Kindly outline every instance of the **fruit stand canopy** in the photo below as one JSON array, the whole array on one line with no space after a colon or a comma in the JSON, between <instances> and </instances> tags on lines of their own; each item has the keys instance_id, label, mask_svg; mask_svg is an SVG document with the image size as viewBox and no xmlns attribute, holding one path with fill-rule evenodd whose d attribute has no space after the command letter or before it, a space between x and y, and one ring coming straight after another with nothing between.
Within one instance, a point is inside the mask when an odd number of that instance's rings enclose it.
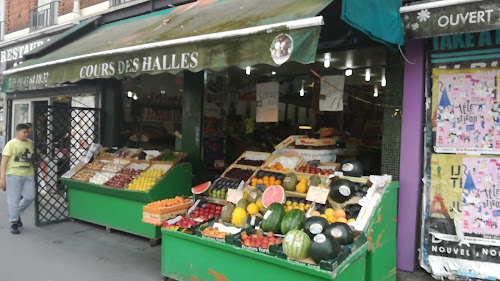
<instances>
[{"instance_id":1,"label":"fruit stand canopy","mask_svg":"<svg viewBox=\"0 0 500 281\"><path fill-rule=\"evenodd\" d=\"M85 79L134 77L142 74L175 73L185 70L196 72L206 69L218 71L231 66L247 67L257 64L265 64L278 66L288 61L294 61L306 64L314 62L323 18L316 15L334 0L282 0L278 1L258 0L201 0L196 2L165 10L97 27L76 39L40 57L42 52L31 54L32 58L13 68L4 72L5 76L2 85L2 92L43 88ZM78 32L74 30L68 30L72 37ZM81 24L88 27L88 22Z\"/></svg>"}]
</instances>

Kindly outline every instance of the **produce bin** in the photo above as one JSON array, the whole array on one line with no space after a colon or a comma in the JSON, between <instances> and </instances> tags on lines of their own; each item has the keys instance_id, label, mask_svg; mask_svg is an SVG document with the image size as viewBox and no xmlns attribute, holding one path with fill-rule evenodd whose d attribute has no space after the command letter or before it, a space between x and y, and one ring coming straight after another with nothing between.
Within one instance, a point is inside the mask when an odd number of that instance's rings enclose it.
<instances>
[{"instance_id":1,"label":"produce bin","mask_svg":"<svg viewBox=\"0 0 500 281\"><path fill-rule=\"evenodd\" d=\"M192 185L191 168L191 164L187 163L183 163L173 166L169 172L149 191L137 191L125 189L119 189L61 178L62 183L66 185L68 189L69 217L105 226L111 229L115 229L151 239L157 239L161 237L160 227L148 224L142 222L143 214L143 206L151 202L182 195L190 195Z\"/></svg>"},{"instance_id":2,"label":"produce bin","mask_svg":"<svg viewBox=\"0 0 500 281\"><path fill-rule=\"evenodd\" d=\"M355 281L371 280L375 281L384 280L396 280L395 270L396 266L396 246L397 200L398 184L396 181L387 187L380 203L375 210L367 232L368 241L353 251L343 263L333 271L327 271L301 264L295 263L269 255L250 251L227 244L206 240L198 236L162 229L162 277L178 280L220 280L239 281L276 280L304 280L313 281L318 280Z\"/></svg>"}]
</instances>

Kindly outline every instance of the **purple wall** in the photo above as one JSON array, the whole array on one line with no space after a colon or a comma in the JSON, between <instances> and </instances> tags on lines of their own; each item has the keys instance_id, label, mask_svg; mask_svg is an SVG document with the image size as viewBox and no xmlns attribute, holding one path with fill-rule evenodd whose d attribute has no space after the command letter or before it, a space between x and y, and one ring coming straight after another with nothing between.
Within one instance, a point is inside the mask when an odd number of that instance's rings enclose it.
<instances>
[{"instance_id":1,"label":"purple wall","mask_svg":"<svg viewBox=\"0 0 500 281\"><path fill-rule=\"evenodd\" d=\"M420 224L420 216L419 209L421 189L422 184L423 136L424 98L424 40L414 40L407 42L405 49L405 55L410 62L415 62L415 64L405 64L404 75L403 104L402 111L403 115L402 124L401 149L400 162L400 186L399 193L397 251L397 268L408 271L414 271L416 262L417 234L417 225Z\"/></svg>"}]
</instances>

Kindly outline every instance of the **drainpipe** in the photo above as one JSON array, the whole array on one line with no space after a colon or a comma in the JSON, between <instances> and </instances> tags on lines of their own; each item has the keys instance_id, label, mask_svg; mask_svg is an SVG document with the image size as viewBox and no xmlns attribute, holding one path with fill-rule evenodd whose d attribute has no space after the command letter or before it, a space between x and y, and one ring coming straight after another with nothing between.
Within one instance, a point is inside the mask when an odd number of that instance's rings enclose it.
<instances>
[{"instance_id":1,"label":"drainpipe","mask_svg":"<svg viewBox=\"0 0 500 281\"><path fill-rule=\"evenodd\" d=\"M79 17L81 14L80 4L80 0L74 0L73 9L73 11L72 11L75 15ZM3 0L0 0L1 1Z\"/></svg>"},{"instance_id":2,"label":"drainpipe","mask_svg":"<svg viewBox=\"0 0 500 281\"><path fill-rule=\"evenodd\" d=\"M4 40L5 30L5 17L6 1L4 0L0 0L0 41L2 41Z\"/></svg>"}]
</instances>

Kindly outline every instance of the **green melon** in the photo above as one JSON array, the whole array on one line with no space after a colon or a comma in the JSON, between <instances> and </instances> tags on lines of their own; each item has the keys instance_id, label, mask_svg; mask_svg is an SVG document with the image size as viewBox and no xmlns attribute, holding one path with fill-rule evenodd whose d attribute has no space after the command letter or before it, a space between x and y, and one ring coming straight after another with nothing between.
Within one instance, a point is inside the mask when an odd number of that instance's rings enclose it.
<instances>
[{"instance_id":1,"label":"green melon","mask_svg":"<svg viewBox=\"0 0 500 281\"><path fill-rule=\"evenodd\" d=\"M246 210L249 204L249 202L245 199L241 199L237 202L236 207L237 208L242 208Z\"/></svg>"},{"instance_id":2,"label":"green melon","mask_svg":"<svg viewBox=\"0 0 500 281\"><path fill-rule=\"evenodd\" d=\"M282 183L283 188L287 191L295 191L296 189L297 182L297 178L296 174L292 172L285 175L285 176Z\"/></svg>"},{"instance_id":3,"label":"green melon","mask_svg":"<svg viewBox=\"0 0 500 281\"><path fill-rule=\"evenodd\" d=\"M312 186L319 186L322 182L321 178L318 175L314 175L309 178L309 185Z\"/></svg>"},{"instance_id":4,"label":"green melon","mask_svg":"<svg viewBox=\"0 0 500 281\"><path fill-rule=\"evenodd\" d=\"M278 203L273 203L268 207L266 212L264 213L263 218L261 225L262 230L266 232L268 232L279 233L282 220L285 215L285 211L284 206Z\"/></svg>"},{"instance_id":5,"label":"green melon","mask_svg":"<svg viewBox=\"0 0 500 281\"><path fill-rule=\"evenodd\" d=\"M304 226L306 219L305 213L303 211L296 209L293 210L286 214L281 222L281 228L282 234L287 234L289 231L294 230L302 230Z\"/></svg>"},{"instance_id":6,"label":"green melon","mask_svg":"<svg viewBox=\"0 0 500 281\"><path fill-rule=\"evenodd\" d=\"M309 250L311 246L311 240L307 234L300 230L292 230L287 233L282 243L283 251L289 258L301 260L306 258L309 254Z\"/></svg>"},{"instance_id":7,"label":"green melon","mask_svg":"<svg viewBox=\"0 0 500 281\"><path fill-rule=\"evenodd\" d=\"M229 223L231 220L232 214L235 208L234 204L230 203L227 204L227 205L222 208L221 215L221 221Z\"/></svg>"}]
</instances>

